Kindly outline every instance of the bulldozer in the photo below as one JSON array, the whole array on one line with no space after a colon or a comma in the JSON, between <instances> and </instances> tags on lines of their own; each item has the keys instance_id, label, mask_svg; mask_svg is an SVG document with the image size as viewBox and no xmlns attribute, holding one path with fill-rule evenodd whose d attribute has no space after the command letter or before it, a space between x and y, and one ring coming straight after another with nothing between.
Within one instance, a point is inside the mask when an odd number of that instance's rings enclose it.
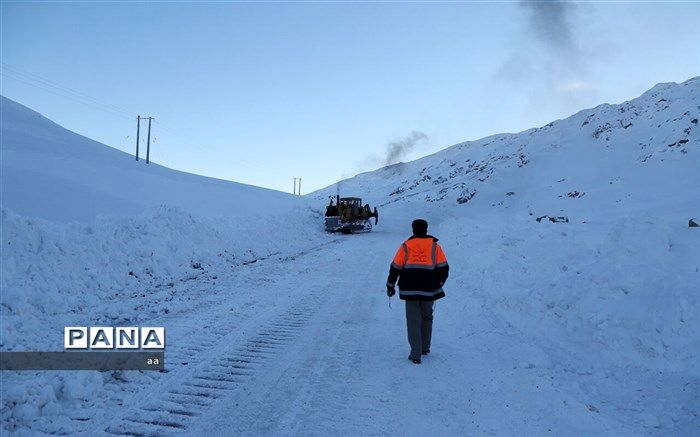
<instances>
[{"instance_id":1,"label":"bulldozer","mask_svg":"<svg viewBox=\"0 0 700 437\"><path fill-rule=\"evenodd\" d=\"M362 205L362 199L357 197L341 197L337 194L335 205L332 197L329 204L326 208L325 219L325 228L327 232L340 232L345 233L370 232L372 229L371 217L375 219L375 226L378 222L378 212L376 207L371 211L369 204Z\"/></svg>"}]
</instances>

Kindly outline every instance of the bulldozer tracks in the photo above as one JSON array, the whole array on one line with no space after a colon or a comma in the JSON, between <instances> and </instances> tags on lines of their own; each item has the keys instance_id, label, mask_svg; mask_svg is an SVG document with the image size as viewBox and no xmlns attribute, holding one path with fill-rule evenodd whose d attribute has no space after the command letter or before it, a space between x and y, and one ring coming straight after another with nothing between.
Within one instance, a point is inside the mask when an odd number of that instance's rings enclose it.
<instances>
[{"instance_id":1,"label":"bulldozer tracks","mask_svg":"<svg viewBox=\"0 0 700 437\"><path fill-rule=\"evenodd\" d=\"M361 380L362 363L374 346L367 341L371 327L376 325L376 294L362 282L358 283L356 278L374 277L378 272L366 272L366 265L356 264L351 267L340 259L343 269L341 279L332 274L337 267L331 264L326 256L324 266L319 266L317 284L311 288L324 290L321 294L315 294L314 302L302 305L304 320L300 322L293 319L282 324L283 329L299 329L300 336L284 347L284 361L271 363L265 370L264 377L256 378L254 390L238 392L227 398L230 404L214 406L201 421L193 425L192 431L197 434L225 433L233 435L314 435L309 429L308 424L323 424L324 434L365 435L372 432L373 417L381 413L372 408L373 403L369 402L372 392L372 387L358 387L356 383ZM369 264L384 272L384 264L369 260ZM238 416L234 419L225 417L234 410ZM372 259L377 254L368 254Z\"/></svg>"},{"instance_id":2,"label":"bulldozer tracks","mask_svg":"<svg viewBox=\"0 0 700 437\"><path fill-rule=\"evenodd\" d=\"M143 436L165 435L187 430L191 423L199 417L203 411L228 393L238 390L244 385L252 383L257 373L263 371L268 363L283 353L284 349L297 337L311 315L308 311L293 307L284 313L259 327L256 332L239 346L219 355L203 356L205 362L186 375L178 374L175 381L162 381L164 389L138 406L123 413L104 430L107 434L118 435ZM304 308L309 308L308 299L318 299L318 293L306 295ZM202 348L192 348L193 353L203 352L208 347L214 347L213 341Z\"/></svg>"},{"instance_id":3,"label":"bulldozer tracks","mask_svg":"<svg viewBox=\"0 0 700 437\"><path fill-rule=\"evenodd\" d=\"M210 303L201 307L196 318L200 323L182 330L179 337L188 339L182 347L172 347L171 339L166 354L166 370L155 377L147 387L138 390L139 381L124 383L128 390L134 390L139 401L134 405L118 408L118 415L102 430L106 435L155 436L185 433L213 406L258 383L261 375L284 354L286 350L298 337L318 308L323 294L323 287L311 284L299 292L295 303L280 313L276 305L266 307L251 299L242 311L235 305L228 307L224 305L213 311ZM258 269L253 273L263 276L279 268L279 262L291 265L304 256L319 256L318 252L342 242L345 238L336 238L322 245L312 247L290 255L276 257L273 264L269 260L249 265L245 269ZM236 310L239 317L227 317ZM202 326L210 328L203 333ZM267 286L276 287L274 281Z\"/></svg>"}]
</instances>

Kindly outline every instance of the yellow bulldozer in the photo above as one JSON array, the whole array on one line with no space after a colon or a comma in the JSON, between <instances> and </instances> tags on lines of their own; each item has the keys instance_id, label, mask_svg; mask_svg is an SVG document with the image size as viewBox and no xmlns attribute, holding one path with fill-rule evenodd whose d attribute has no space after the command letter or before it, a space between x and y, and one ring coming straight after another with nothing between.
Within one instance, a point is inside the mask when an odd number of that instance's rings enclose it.
<instances>
[{"instance_id":1,"label":"yellow bulldozer","mask_svg":"<svg viewBox=\"0 0 700 437\"><path fill-rule=\"evenodd\" d=\"M325 228L327 232L340 232L345 233L368 232L372 230L372 225L370 218L375 218L375 226L378 222L378 212L376 207L371 211L369 204L362 205L362 199L357 197L340 197L338 194L335 205L332 198L326 208L325 219Z\"/></svg>"}]
</instances>

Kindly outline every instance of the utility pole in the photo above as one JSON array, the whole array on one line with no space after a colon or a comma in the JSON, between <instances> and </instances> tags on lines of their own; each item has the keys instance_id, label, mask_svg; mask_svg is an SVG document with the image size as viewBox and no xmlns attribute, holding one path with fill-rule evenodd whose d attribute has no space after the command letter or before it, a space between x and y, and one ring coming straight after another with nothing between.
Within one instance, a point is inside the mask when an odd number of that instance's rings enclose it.
<instances>
[{"instance_id":1,"label":"utility pole","mask_svg":"<svg viewBox=\"0 0 700 437\"><path fill-rule=\"evenodd\" d=\"M137 116L137 126L136 145L136 154L135 158L137 162L139 159L139 143L140 125L140 121L141 117L139 116Z\"/></svg>"},{"instance_id":2,"label":"utility pole","mask_svg":"<svg viewBox=\"0 0 700 437\"><path fill-rule=\"evenodd\" d=\"M140 123L141 119L148 119L148 132L147 141L146 164L150 163L150 147L151 127L151 123L154 118L152 117L141 117L140 114L137 118L137 123L136 146L136 154L135 158L137 162L139 159L140 134Z\"/></svg>"},{"instance_id":3,"label":"utility pole","mask_svg":"<svg viewBox=\"0 0 700 437\"><path fill-rule=\"evenodd\" d=\"M146 163L148 164L150 161L150 142L151 126L151 122L153 118L149 116L148 119L148 131L147 146Z\"/></svg>"},{"instance_id":4,"label":"utility pole","mask_svg":"<svg viewBox=\"0 0 700 437\"><path fill-rule=\"evenodd\" d=\"M294 185L293 194L295 194L296 196L297 184L297 179L295 176L294 181Z\"/></svg>"}]
</instances>

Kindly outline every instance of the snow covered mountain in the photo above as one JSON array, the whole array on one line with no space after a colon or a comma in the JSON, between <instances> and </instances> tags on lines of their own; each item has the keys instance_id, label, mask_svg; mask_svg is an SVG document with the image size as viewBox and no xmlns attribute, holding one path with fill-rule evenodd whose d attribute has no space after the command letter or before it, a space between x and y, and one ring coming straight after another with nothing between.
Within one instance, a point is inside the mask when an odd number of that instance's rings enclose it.
<instances>
[{"instance_id":1,"label":"snow covered mountain","mask_svg":"<svg viewBox=\"0 0 700 437\"><path fill-rule=\"evenodd\" d=\"M632 425L628 432L665 428L682 419L661 402L651 405L640 402L623 382L628 378L641 381L657 372L670 372L667 391L655 394L666 400L684 398L696 407L682 414L698 427L700 360L700 295L700 235L696 228L688 228L689 219L700 217L700 77L680 83L658 84L638 98L616 105L605 104L518 134L502 134L459 144L412 162L400 163L350 178L308 195L322 202L337 194L359 196L380 209L379 231L409 229L412 218L426 217L434 234L440 238L452 265L452 296L464 293L476 298L480 307L477 318L493 312L502 322L578 359L570 372L596 375L609 365L606 378L619 379L616 385L592 384L599 393L608 392L607 403L613 405L631 401L641 413L634 419L617 410L617 419ZM536 368L553 366L550 353L516 364ZM635 388L651 395L640 381ZM459 314L448 322L459 325ZM696 387L696 393L689 393L685 387Z\"/></svg>"},{"instance_id":2,"label":"snow covered mountain","mask_svg":"<svg viewBox=\"0 0 700 437\"><path fill-rule=\"evenodd\" d=\"M462 143L421 159L364 173L301 198L254 187L190 175L134 161L132 157L69 132L16 103L2 99L2 279L0 345L3 350L61 350L63 326L165 325L167 332L166 372L2 372L2 430L22 434L353 435L383 434L612 435L692 435L700 426L700 235L687 219L700 217L700 77L679 84L660 84L636 99L617 105L602 105L535 129ZM403 309L387 305L384 286L389 262L417 216L427 219L446 252L451 268L445 299L437 303L432 353L420 367L407 364ZM359 196L380 210L379 225L369 234L346 236L322 233L322 206L336 194Z\"/></svg>"},{"instance_id":3,"label":"snow covered mountain","mask_svg":"<svg viewBox=\"0 0 700 437\"><path fill-rule=\"evenodd\" d=\"M627 344L607 344L618 360L666 367L670 363L700 375L697 361L692 360L700 349L700 328L687 319L699 302L695 291L700 285L698 273L698 232L688 226L689 219L700 217L700 76L683 82L658 84L638 98L617 105L605 104L518 134L501 134L470 142L461 143L415 161L396 164L338 182L308 195L322 203L337 193L362 197L380 209L380 232L387 228L409 229L411 218L426 217L436 235L459 247L470 285L487 299L498 299L501 314L513 313L513 323L522 323L522 311L540 303L536 312L541 324L525 323L543 337L552 329L571 331L572 337L561 338L567 348L592 336L629 337ZM574 324L562 316L577 312ZM625 332L614 332L619 323ZM679 343L670 348L671 338ZM553 324L543 323L551 316Z\"/></svg>"},{"instance_id":4,"label":"snow covered mountain","mask_svg":"<svg viewBox=\"0 0 700 437\"><path fill-rule=\"evenodd\" d=\"M458 144L415 161L397 164L356 176L310 194L319 200L340 193L353 193L380 205L407 201L428 204L437 214L445 204L463 204L461 211L468 215L481 214L514 215L531 212L536 218L542 215L566 215L578 222L605 217L629 216L641 213L668 216L681 220L699 214L697 188L700 184L700 128L699 124L700 78L696 77L681 84L671 83L658 84L638 98L616 105L604 104L592 109L584 110L568 118L516 134L501 134Z\"/></svg>"}]
</instances>

